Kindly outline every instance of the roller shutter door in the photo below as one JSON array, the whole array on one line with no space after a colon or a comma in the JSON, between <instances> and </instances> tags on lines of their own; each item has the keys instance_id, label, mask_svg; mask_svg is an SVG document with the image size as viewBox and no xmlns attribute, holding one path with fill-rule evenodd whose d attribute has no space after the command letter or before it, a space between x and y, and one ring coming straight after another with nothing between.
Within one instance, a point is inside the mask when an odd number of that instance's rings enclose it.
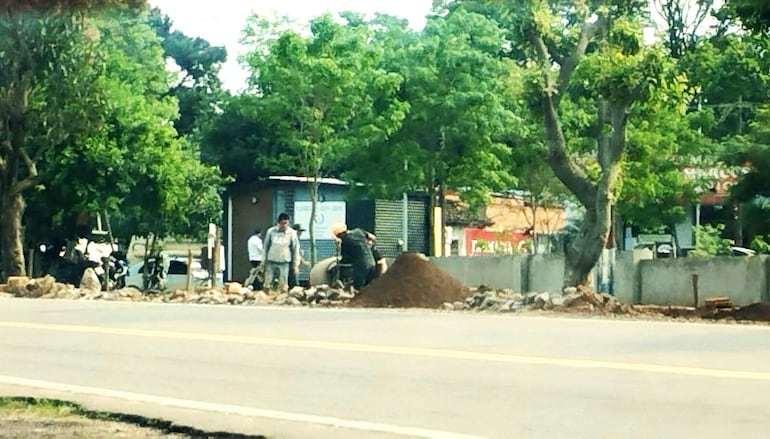
<instances>
[{"instance_id":1,"label":"roller shutter door","mask_svg":"<svg viewBox=\"0 0 770 439\"><path fill-rule=\"evenodd\" d=\"M375 206L375 228L374 232L377 236L377 245L384 257L395 258L399 253L398 241L402 238L402 201L377 200ZM427 228L426 205L424 201L418 200L408 200L408 229L407 233L409 251L414 252L427 253Z\"/></svg>"}]
</instances>

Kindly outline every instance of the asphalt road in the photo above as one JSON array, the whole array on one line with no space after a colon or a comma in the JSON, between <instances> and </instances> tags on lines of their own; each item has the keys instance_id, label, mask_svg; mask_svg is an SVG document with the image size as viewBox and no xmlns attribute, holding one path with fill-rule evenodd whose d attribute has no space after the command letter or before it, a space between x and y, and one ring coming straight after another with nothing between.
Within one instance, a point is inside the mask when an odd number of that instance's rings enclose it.
<instances>
[{"instance_id":1,"label":"asphalt road","mask_svg":"<svg viewBox=\"0 0 770 439\"><path fill-rule=\"evenodd\" d=\"M67 398L97 408L157 416L205 428L285 438L301 437L570 438L730 437L766 438L770 429L770 327L758 326L577 319L386 310L335 310L0 299L0 393Z\"/></svg>"}]
</instances>

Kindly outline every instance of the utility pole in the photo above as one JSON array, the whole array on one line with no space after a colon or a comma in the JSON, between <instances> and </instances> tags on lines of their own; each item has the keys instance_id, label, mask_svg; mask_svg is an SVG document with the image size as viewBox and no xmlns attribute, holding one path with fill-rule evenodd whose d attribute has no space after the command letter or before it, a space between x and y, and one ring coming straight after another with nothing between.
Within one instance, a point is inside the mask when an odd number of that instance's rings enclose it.
<instances>
[{"instance_id":1,"label":"utility pole","mask_svg":"<svg viewBox=\"0 0 770 439\"><path fill-rule=\"evenodd\" d=\"M402 248L402 252L407 252L409 248L408 245L408 196L405 190L402 195L402 239L403 243ZM408 162L405 158L404 163L404 169L405 175L408 170Z\"/></svg>"}]
</instances>

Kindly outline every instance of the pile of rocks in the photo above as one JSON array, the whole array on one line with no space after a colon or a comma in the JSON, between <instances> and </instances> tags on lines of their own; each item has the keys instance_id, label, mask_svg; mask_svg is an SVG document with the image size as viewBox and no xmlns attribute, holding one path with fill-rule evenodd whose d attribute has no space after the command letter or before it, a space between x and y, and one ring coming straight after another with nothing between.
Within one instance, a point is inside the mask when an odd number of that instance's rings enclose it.
<instances>
[{"instance_id":1,"label":"pile of rocks","mask_svg":"<svg viewBox=\"0 0 770 439\"><path fill-rule=\"evenodd\" d=\"M598 313L629 314L634 312L633 307L618 301L615 297L605 293L600 293L568 287L560 294L555 294L544 292L537 292L519 293L509 289L494 289L483 286L471 289L472 294L463 301L449 302L444 303L441 308L445 310L468 310L502 312L500 313L540 310L547 310L582 313Z\"/></svg>"},{"instance_id":2,"label":"pile of rocks","mask_svg":"<svg viewBox=\"0 0 770 439\"><path fill-rule=\"evenodd\" d=\"M51 276L32 279L22 276L9 278L7 285L0 285L0 296L31 298L175 303L188 303L230 305L263 305L325 307L361 306L358 302L351 303L356 297L352 292L324 285L307 288L295 287L286 293L276 294L267 294L261 291L253 291L235 282L226 284L223 288L197 288L192 291L179 290L160 293L144 292L131 287L110 291L102 291L100 284L89 281L86 275L79 288L66 284L59 283ZM470 310L506 313L539 310L549 310L565 312L600 314L632 314L637 311L633 307L622 303L610 295L572 288L565 288L562 294L541 293L535 292L519 293L509 289L495 289L482 286L470 290L470 295L463 300L442 303L443 310Z\"/></svg>"},{"instance_id":3,"label":"pile of rocks","mask_svg":"<svg viewBox=\"0 0 770 439\"><path fill-rule=\"evenodd\" d=\"M77 288L71 285L60 283L50 276L32 279L22 276L8 278L8 283L0 286L0 296L26 298L83 300L126 301L143 302L248 305L276 305L332 307L345 305L354 297L353 293L324 285L308 288L296 287L287 293L269 295L261 291L253 291L236 283L227 283L224 288L198 288L193 291L177 290L160 293L144 292L132 287L109 291L102 291L98 282L85 281Z\"/></svg>"},{"instance_id":4,"label":"pile of rocks","mask_svg":"<svg viewBox=\"0 0 770 439\"><path fill-rule=\"evenodd\" d=\"M227 304L234 305L273 305L321 307L331 307L344 306L354 297L354 293L324 285L307 288L299 286L293 288L286 293L268 294L262 291L253 291L242 286L238 283L232 282L225 285L224 289L207 289L190 292L182 290L162 294L164 302L179 303Z\"/></svg>"}]
</instances>

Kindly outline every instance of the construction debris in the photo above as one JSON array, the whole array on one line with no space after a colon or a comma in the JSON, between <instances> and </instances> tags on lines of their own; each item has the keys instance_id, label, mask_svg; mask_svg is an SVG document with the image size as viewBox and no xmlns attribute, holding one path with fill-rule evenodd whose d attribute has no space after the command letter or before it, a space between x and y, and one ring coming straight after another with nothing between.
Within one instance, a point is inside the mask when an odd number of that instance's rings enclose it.
<instances>
[{"instance_id":1,"label":"construction debris","mask_svg":"<svg viewBox=\"0 0 770 439\"><path fill-rule=\"evenodd\" d=\"M770 322L770 303L759 303L735 308L728 297L712 297L705 300L706 306L700 308L668 305L632 305L623 303L607 293L597 293L586 289L566 288L562 293L532 292L521 293L508 289L495 289L484 286L468 289L455 279L416 254L407 254L398 259L389 272L357 294L347 290L323 285L308 288L296 287L287 292L267 294L261 291L253 291L235 282L229 282L222 288L197 288L191 291L179 290L160 293L144 292L130 287L107 292L60 283L50 276L32 279L22 276L10 277L7 284L0 284L0 297L83 300L125 301L227 305L258 305L325 307L348 307L355 306L378 307L431 308L444 311L487 312L503 313L534 312L591 316L631 317L731 321Z\"/></svg>"},{"instance_id":2,"label":"construction debris","mask_svg":"<svg viewBox=\"0 0 770 439\"><path fill-rule=\"evenodd\" d=\"M714 308L719 309L726 309L734 307L730 297L720 296L718 297L714 297L706 298L704 301L706 307Z\"/></svg>"}]
</instances>

